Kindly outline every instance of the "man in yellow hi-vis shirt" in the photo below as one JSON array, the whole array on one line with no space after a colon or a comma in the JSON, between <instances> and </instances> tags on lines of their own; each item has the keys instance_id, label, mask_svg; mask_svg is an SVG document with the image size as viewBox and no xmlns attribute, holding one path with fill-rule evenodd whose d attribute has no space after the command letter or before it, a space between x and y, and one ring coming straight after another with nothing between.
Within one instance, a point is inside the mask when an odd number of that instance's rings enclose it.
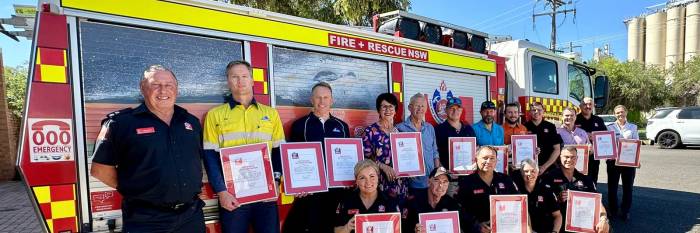
<instances>
[{"instance_id":1,"label":"man in yellow hi-vis shirt","mask_svg":"<svg viewBox=\"0 0 700 233\"><path fill-rule=\"evenodd\" d=\"M230 98L223 104L213 108L207 113L204 123L203 140L205 166L210 184L219 197L220 211L220 220L223 233L247 233L251 222L255 233L279 233L278 209L275 201L258 202L241 206L235 198L226 189L223 177L219 153L219 148L223 148L256 143L267 142L272 150L272 162L276 180L281 176L281 162L279 152L279 145L285 141L282 125L279 115L275 109L257 102L253 96L253 85L252 70L250 64L244 61L233 61L226 66L227 82L232 94Z\"/></svg>"}]
</instances>

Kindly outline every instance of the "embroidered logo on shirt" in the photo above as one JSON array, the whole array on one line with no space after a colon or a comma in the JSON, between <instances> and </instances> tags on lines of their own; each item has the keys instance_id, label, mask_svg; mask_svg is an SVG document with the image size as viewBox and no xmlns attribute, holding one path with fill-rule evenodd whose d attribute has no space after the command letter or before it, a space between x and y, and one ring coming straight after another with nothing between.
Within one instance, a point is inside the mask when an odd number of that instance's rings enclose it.
<instances>
[{"instance_id":1,"label":"embroidered logo on shirt","mask_svg":"<svg viewBox=\"0 0 700 233\"><path fill-rule=\"evenodd\" d=\"M548 133L548 129L544 129L544 133Z\"/></svg>"},{"instance_id":2,"label":"embroidered logo on shirt","mask_svg":"<svg viewBox=\"0 0 700 233\"><path fill-rule=\"evenodd\" d=\"M265 121L269 121L271 119L266 115L262 117L261 120Z\"/></svg>"},{"instance_id":3,"label":"embroidered logo on shirt","mask_svg":"<svg viewBox=\"0 0 700 233\"><path fill-rule=\"evenodd\" d=\"M385 207L383 205L379 205L378 208L378 212L385 212Z\"/></svg>"},{"instance_id":4,"label":"embroidered logo on shirt","mask_svg":"<svg viewBox=\"0 0 700 233\"><path fill-rule=\"evenodd\" d=\"M402 212L402 218L405 219L407 218L408 213L408 209L406 208L404 208Z\"/></svg>"},{"instance_id":5,"label":"embroidered logo on shirt","mask_svg":"<svg viewBox=\"0 0 700 233\"><path fill-rule=\"evenodd\" d=\"M593 126L598 127L598 124L596 123L593 124L595 125Z\"/></svg>"},{"instance_id":6,"label":"embroidered logo on shirt","mask_svg":"<svg viewBox=\"0 0 700 233\"><path fill-rule=\"evenodd\" d=\"M348 212L349 216L350 215L358 214L359 213L359 209L349 209Z\"/></svg>"},{"instance_id":7,"label":"embroidered logo on shirt","mask_svg":"<svg viewBox=\"0 0 700 233\"><path fill-rule=\"evenodd\" d=\"M498 183L499 189L505 189L505 185L502 183Z\"/></svg>"},{"instance_id":8,"label":"embroidered logo on shirt","mask_svg":"<svg viewBox=\"0 0 700 233\"><path fill-rule=\"evenodd\" d=\"M544 202L543 196L538 196L538 202Z\"/></svg>"},{"instance_id":9,"label":"embroidered logo on shirt","mask_svg":"<svg viewBox=\"0 0 700 233\"><path fill-rule=\"evenodd\" d=\"M153 127L146 127L144 128L138 128L137 127L136 132L138 135L143 134L155 133L155 128Z\"/></svg>"},{"instance_id":10,"label":"embroidered logo on shirt","mask_svg":"<svg viewBox=\"0 0 700 233\"><path fill-rule=\"evenodd\" d=\"M333 132L339 133L341 131L337 128L335 128L334 127Z\"/></svg>"},{"instance_id":11,"label":"embroidered logo on shirt","mask_svg":"<svg viewBox=\"0 0 700 233\"><path fill-rule=\"evenodd\" d=\"M185 129L192 131L193 129L192 125L190 123L186 122L184 123Z\"/></svg>"},{"instance_id":12,"label":"embroidered logo on shirt","mask_svg":"<svg viewBox=\"0 0 700 233\"><path fill-rule=\"evenodd\" d=\"M560 183L564 181L560 179L559 179L554 179L555 184L556 183Z\"/></svg>"},{"instance_id":13,"label":"embroidered logo on shirt","mask_svg":"<svg viewBox=\"0 0 700 233\"><path fill-rule=\"evenodd\" d=\"M472 192L475 194L480 194L484 193L484 190L482 189L477 189Z\"/></svg>"},{"instance_id":14,"label":"embroidered logo on shirt","mask_svg":"<svg viewBox=\"0 0 700 233\"><path fill-rule=\"evenodd\" d=\"M577 187L581 187L584 186L583 182L579 180L580 181L577 181L576 185Z\"/></svg>"}]
</instances>

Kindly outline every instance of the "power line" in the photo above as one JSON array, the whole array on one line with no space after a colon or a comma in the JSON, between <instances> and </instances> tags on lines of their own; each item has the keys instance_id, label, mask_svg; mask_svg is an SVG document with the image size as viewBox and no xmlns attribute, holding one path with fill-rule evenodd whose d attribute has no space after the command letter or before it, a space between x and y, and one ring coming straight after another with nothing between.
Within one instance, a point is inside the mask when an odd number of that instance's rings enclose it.
<instances>
[{"instance_id":1,"label":"power line","mask_svg":"<svg viewBox=\"0 0 700 233\"><path fill-rule=\"evenodd\" d=\"M559 14L566 14L572 11L575 17L576 11L575 7L572 9L556 10L559 8L573 3L570 0L567 4L561 0L543 0L546 1L546 6L549 5L552 11L535 14L532 15L533 25L534 28L535 18L541 16L550 16L551 20L551 32L550 49L556 52L556 27L557 29L556 20L556 16Z\"/></svg>"}]
</instances>

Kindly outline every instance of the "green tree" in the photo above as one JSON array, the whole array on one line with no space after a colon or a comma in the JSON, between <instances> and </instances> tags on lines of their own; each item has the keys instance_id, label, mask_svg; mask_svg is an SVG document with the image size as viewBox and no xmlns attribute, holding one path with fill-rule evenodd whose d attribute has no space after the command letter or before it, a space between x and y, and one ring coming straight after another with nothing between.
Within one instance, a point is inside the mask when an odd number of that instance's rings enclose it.
<instances>
[{"instance_id":1,"label":"green tree","mask_svg":"<svg viewBox=\"0 0 700 233\"><path fill-rule=\"evenodd\" d=\"M4 67L4 76L6 88L7 103L9 109L16 117L21 118L25 101L27 82L28 68L28 64L26 63L23 65L19 65L15 67Z\"/></svg>"},{"instance_id":2,"label":"green tree","mask_svg":"<svg viewBox=\"0 0 700 233\"><path fill-rule=\"evenodd\" d=\"M670 82L670 94L669 103L674 106L691 106L700 104L698 103L700 95L700 56L694 56L692 59L683 63L679 63L673 66L670 70L670 74L673 78Z\"/></svg>"},{"instance_id":3,"label":"green tree","mask_svg":"<svg viewBox=\"0 0 700 233\"><path fill-rule=\"evenodd\" d=\"M372 15L397 10L406 10L410 9L410 0L375 0L371 1L361 0L232 0L231 3L295 16L314 19L329 23L359 26L371 26Z\"/></svg>"},{"instance_id":4,"label":"green tree","mask_svg":"<svg viewBox=\"0 0 700 233\"><path fill-rule=\"evenodd\" d=\"M624 105L631 111L640 111L645 112L663 105L668 96L668 89L665 83L665 72L657 67L647 67L643 64L638 62L621 62L613 57L607 57L591 64L595 68L605 73L610 78L610 91L608 104L603 110L603 112L611 112L616 105Z\"/></svg>"}]
</instances>

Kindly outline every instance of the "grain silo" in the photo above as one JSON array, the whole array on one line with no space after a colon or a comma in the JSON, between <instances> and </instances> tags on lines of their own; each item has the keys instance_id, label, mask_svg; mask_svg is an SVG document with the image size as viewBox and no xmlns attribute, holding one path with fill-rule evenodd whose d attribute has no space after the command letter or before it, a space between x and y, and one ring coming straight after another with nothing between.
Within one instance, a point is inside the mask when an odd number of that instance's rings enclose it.
<instances>
[{"instance_id":1,"label":"grain silo","mask_svg":"<svg viewBox=\"0 0 700 233\"><path fill-rule=\"evenodd\" d=\"M645 16L646 25L645 36L646 34L645 47L645 55L644 60L646 65L653 65L662 67L665 65L666 29L666 11L661 11Z\"/></svg>"},{"instance_id":2,"label":"grain silo","mask_svg":"<svg viewBox=\"0 0 700 233\"><path fill-rule=\"evenodd\" d=\"M673 7L666 10L666 29L665 68L667 69L671 68L675 64L683 62L684 52L684 34L685 8L682 6L676 6L678 7Z\"/></svg>"},{"instance_id":3,"label":"grain silo","mask_svg":"<svg viewBox=\"0 0 700 233\"><path fill-rule=\"evenodd\" d=\"M696 56L700 54L700 2L696 2L686 5L686 13L685 26L686 30L685 35L685 61L689 61L692 56Z\"/></svg>"},{"instance_id":4,"label":"grain silo","mask_svg":"<svg viewBox=\"0 0 700 233\"><path fill-rule=\"evenodd\" d=\"M628 60L633 61L644 62L644 18L640 17L635 17L626 21L627 26L628 46Z\"/></svg>"}]
</instances>

